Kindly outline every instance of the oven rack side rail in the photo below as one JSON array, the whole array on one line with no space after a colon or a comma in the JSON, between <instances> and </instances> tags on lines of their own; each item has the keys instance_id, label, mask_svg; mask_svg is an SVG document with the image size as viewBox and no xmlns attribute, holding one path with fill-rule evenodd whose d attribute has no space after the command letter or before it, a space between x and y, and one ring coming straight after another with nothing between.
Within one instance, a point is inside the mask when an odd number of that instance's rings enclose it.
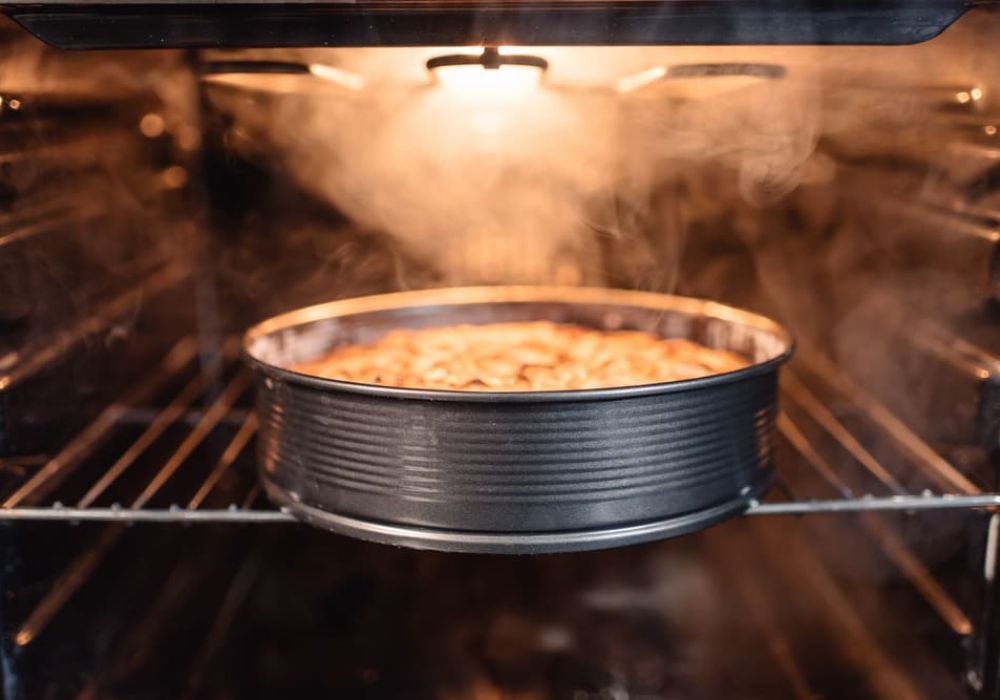
<instances>
[{"instance_id":1,"label":"oven rack side rail","mask_svg":"<svg viewBox=\"0 0 1000 700\"><path fill-rule=\"evenodd\" d=\"M245 524L294 523L299 522L285 509L249 509L233 504L227 508L196 510L174 505L167 508L140 509L123 507L117 503L109 507L85 508L66 506L58 502L45 507L24 507L0 509L0 521L62 521L76 524L86 522L164 523L207 524L241 523ZM915 494L882 497L867 495L851 499L810 499L802 501L750 502L744 516L774 516L836 514L849 514L869 512L897 512L913 514L928 511L974 509L1000 509L1000 493L974 495L938 494Z\"/></svg>"}]
</instances>

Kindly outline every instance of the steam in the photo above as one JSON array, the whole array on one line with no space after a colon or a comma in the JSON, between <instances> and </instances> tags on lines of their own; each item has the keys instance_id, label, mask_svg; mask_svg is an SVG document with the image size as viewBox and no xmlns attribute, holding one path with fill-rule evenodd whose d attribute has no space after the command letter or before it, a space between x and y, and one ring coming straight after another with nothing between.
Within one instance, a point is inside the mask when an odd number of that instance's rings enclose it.
<instances>
[{"instance_id":1,"label":"steam","mask_svg":"<svg viewBox=\"0 0 1000 700\"><path fill-rule=\"evenodd\" d=\"M672 290L686 235L686 217L675 204L654 201L693 167L708 162L731 169L739 184L739 195L756 206L775 203L795 188L816 145L819 119L816 97L797 80L752 80L733 89L680 99L658 80L627 96L614 90L614 81L590 87L550 75L534 86L535 69L506 67L494 72L474 67L458 81L432 76L421 68L427 56L400 53L397 72L411 78L401 82L379 81L379 75L391 75L386 52L366 52L312 52L301 61L344 66L372 79L366 90L314 90L240 98L221 86L211 93L219 105L235 114L237 127L280 153L288 173L302 186L366 228L387 232L407 253L438 269L444 284L485 283L607 284L609 279L607 248L638 244L656 260L639 260L624 284ZM679 79L690 88L714 78ZM624 76L634 67L623 63L614 74ZM562 50L549 63L573 59Z\"/></svg>"},{"instance_id":2,"label":"steam","mask_svg":"<svg viewBox=\"0 0 1000 700\"><path fill-rule=\"evenodd\" d=\"M638 157L648 179L666 175L681 176L692 166L726 166L737 173L740 194L745 201L760 206L776 203L800 183L803 166L815 149L820 124L818 95L808 85L786 79L777 81L762 81L737 90L701 99L663 102L656 99L640 99L624 107L628 150Z\"/></svg>"},{"instance_id":3,"label":"steam","mask_svg":"<svg viewBox=\"0 0 1000 700\"><path fill-rule=\"evenodd\" d=\"M593 255L593 242L581 216L587 201L604 189L611 178L612 146L598 135L609 132L607 107L581 111L556 94L534 89L505 102L486 95L470 97L438 85L347 97L341 95L319 98L290 97L276 103L269 136L285 155L290 172L303 187L331 203L363 226L389 232L402 246L443 270L446 283L554 281L571 284L588 281L583 262Z\"/></svg>"}]
</instances>

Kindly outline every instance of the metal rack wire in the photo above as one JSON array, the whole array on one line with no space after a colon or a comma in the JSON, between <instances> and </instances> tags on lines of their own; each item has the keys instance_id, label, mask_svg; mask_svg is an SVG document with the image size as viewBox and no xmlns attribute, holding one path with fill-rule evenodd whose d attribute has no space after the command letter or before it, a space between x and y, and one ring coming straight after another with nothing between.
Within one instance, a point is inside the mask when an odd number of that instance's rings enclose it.
<instances>
[{"instance_id":1,"label":"metal rack wire","mask_svg":"<svg viewBox=\"0 0 1000 700\"><path fill-rule=\"evenodd\" d=\"M248 406L250 379L246 372L233 366L234 343L223 353L229 356L226 376L206 377L195 368L197 345L192 338L179 342L144 380L111 405L24 480L14 485L0 503L0 521L211 523L295 523L291 514L272 508L261 495L253 474L251 448L258 424ZM778 487L766 502L751 502L745 514L752 516L830 513L905 512L1000 508L1000 493L985 492L826 359L808 352L804 365L837 393L914 467L927 487L910 493L795 372L787 372L782 382L783 402L805 417L796 419L783 412L778 421L780 437L834 494L805 494L791 484L787 474L779 468ZM838 474L802 430L801 420L813 422L860 467L880 490L859 491ZM225 443L208 466L195 456L208 441ZM31 457L0 462L5 473L30 472ZM108 467L90 464L98 453L106 454L109 443L118 446ZM118 499L117 485L124 480L142 482ZM182 480L188 491L170 490L173 498L165 503L163 493ZM92 475L71 489L63 488L64 483L83 474ZM219 484L228 482L227 502L220 502ZM177 434L176 442L164 453L164 443ZM129 442L121 436L142 428ZM149 459L153 453L166 455L158 460ZM148 402L160 396L158 408Z\"/></svg>"}]
</instances>

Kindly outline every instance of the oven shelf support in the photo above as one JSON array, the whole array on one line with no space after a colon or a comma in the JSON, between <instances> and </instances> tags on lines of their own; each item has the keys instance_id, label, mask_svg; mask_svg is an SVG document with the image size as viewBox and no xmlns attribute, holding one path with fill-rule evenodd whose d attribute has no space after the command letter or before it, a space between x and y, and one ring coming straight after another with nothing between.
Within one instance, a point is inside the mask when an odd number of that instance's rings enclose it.
<instances>
[{"instance_id":1,"label":"oven shelf support","mask_svg":"<svg viewBox=\"0 0 1000 700\"><path fill-rule=\"evenodd\" d=\"M293 523L297 521L291 514L282 510L249 509L233 504L223 509L188 509L175 504L167 508L127 508L117 504L106 507L70 507L57 503L50 506L6 508L0 509L0 521L60 521L72 523L91 522L170 523ZM857 498L767 502L751 501L745 513L748 516L775 516L877 512L914 512L971 509L1000 509L1000 494L963 495L926 493L917 495L897 495L885 497L866 495Z\"/></svg>"}]
</instances>

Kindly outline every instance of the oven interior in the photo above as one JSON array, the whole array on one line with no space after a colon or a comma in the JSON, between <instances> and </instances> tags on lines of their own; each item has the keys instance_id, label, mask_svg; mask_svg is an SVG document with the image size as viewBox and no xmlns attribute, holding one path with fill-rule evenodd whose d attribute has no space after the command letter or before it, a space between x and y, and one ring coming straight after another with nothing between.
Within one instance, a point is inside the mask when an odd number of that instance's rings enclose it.
<instances>
[{"instance_id":1,"label":"oven interior","mask_svg":"<svg viewBox=\"0 0 1000 700\"><path fill-rule=\"evenodd\" d=\"M0 673L6 698L206 698L279 697L595 699L1000 697L996 582L1000 376L997 261L1000 242L1000 11L977 6L929 42L903 46L537 46L495 52L543 58L548 67L426 66L441 55L480 56L480 48L385 47L75 51L48 47L11 20L0 23L0 615ZM614 286L711 298L778 317L798 336L799 354L783 377L777 484L745 517L677 540L601 552L525 557L441 554L366 544L307 528L269 505L256 484L251 380L239 362L239 334L252 323L280 311L336 298L427 287L506 283Z\"/></svg>"}]
</instances>

